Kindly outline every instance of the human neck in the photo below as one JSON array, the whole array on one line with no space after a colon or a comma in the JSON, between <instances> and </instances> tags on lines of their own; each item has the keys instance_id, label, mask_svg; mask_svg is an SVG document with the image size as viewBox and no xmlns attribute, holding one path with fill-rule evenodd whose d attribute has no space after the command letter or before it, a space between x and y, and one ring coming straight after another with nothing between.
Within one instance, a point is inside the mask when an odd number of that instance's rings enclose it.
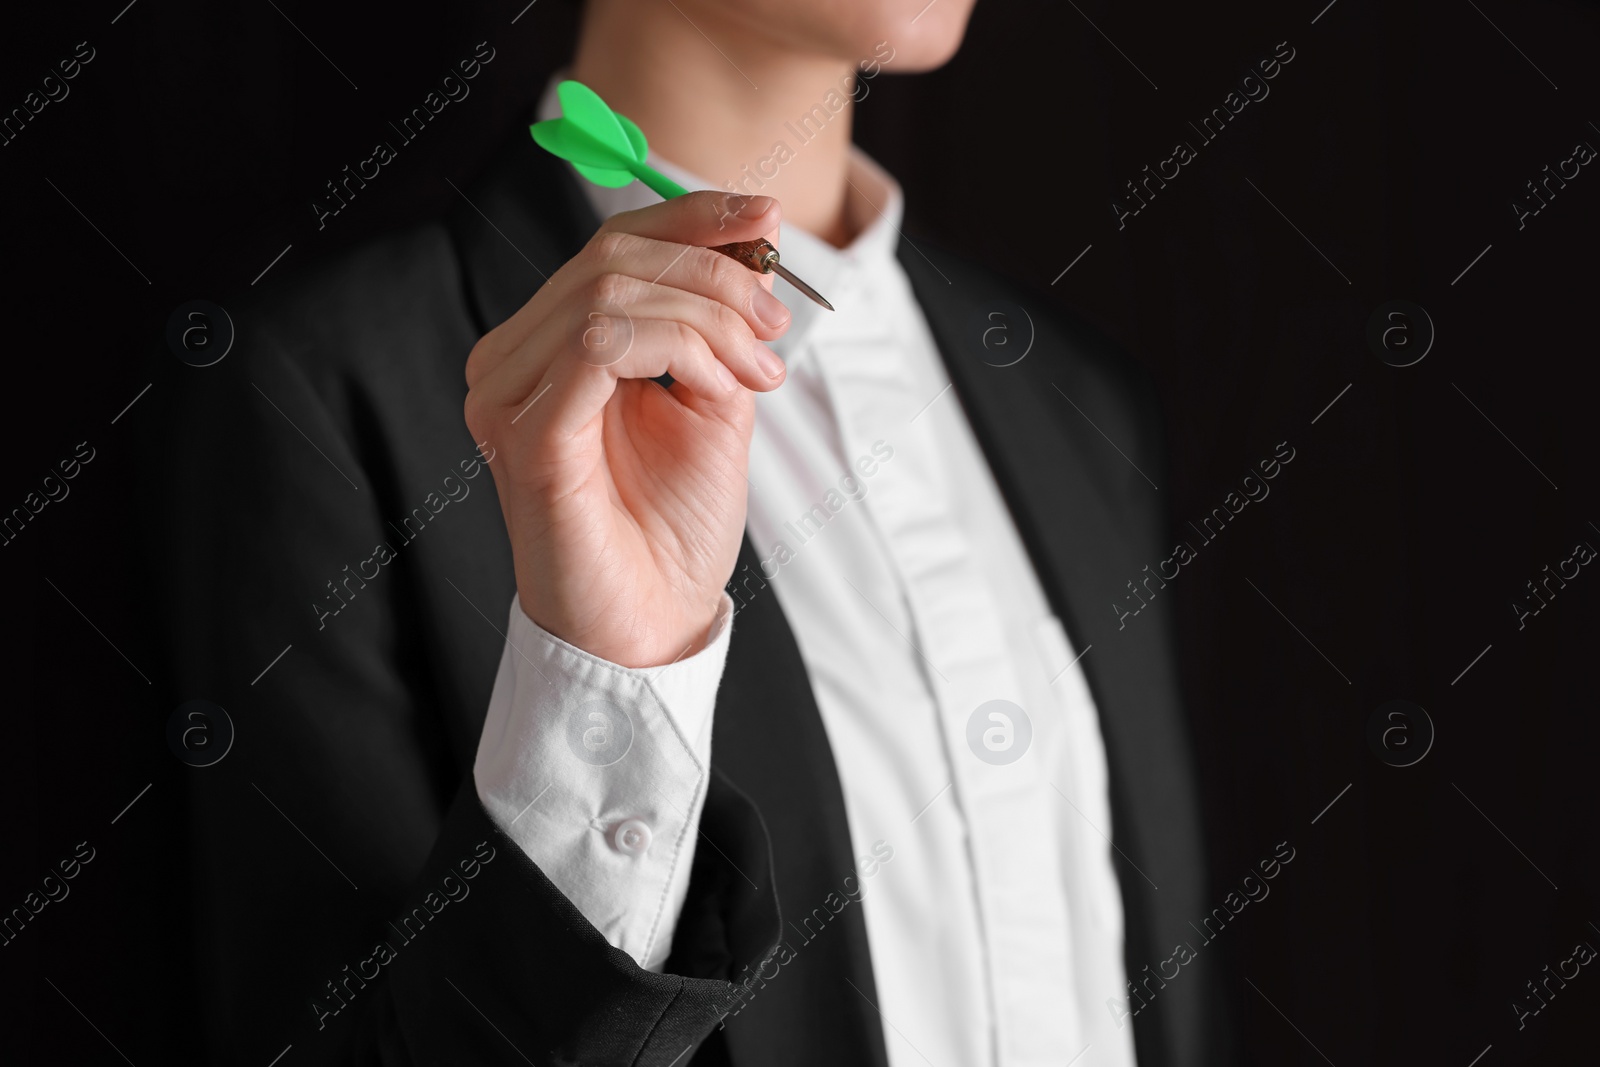
<instances>
[{"instance_id":1,"label":"human neck","mask_svg":"<svg viewBox=\"0 0 1600 1067\"><path fill-rule=\"evenodd\" d=\"M851 64L830 56L792 51L742 25L700 17L693 24L672 5L589 0L571 73L648 133L651 147L664 158L726 189L775 197L781 202L785 222L811 232L838 248L855 237L846 193L853 103L849 93ZM835 113L824 107L824 100L844 106ZM816 116L802 127L801 118Z\"/></svg>"}]
</instances>

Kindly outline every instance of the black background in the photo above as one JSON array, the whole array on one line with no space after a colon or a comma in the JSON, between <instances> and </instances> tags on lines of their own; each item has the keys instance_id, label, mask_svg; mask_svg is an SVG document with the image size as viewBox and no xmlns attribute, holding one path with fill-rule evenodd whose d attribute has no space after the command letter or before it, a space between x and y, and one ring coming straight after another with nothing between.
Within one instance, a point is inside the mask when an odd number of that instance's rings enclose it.
<instances>
[{"instance_id":1,"label":"black background","mask_svg":"<svg viewBox=\"0 0 1600 1067\"><path fill-rule=\"evenodd\" d=\"M1510 602L1582 540L1600 545L1592 362L1600 176L1588 165L1519 230L1512 199L1581 141L1600 147L1594 7L1573 3L1335 1L1177 6L979 2L963 52L936 74L877 78L859 109L857 140L904 183L910 236L979 259L1102 325L1158 377L1167 418L1171 469L1159 486L1180 537L1285 440L1296 459L1146 610L1173 613L1181 634L1218 902L1284 839L1297 858L1182 980L1217 983L1232 1004L1243 1063L1501 1064L1593 1062L1600 980L1588 967L1520 1030L1512 1000L1583 941L1600 948L1595 823L1597 579L1586 569L1520 631ZM571 44L576 7L558 0L463 5L247 3L109 1L4 16L0 109L9 112L84 40L96 56L0 155L6 328L0 510L10 511L82 440L97 456L0 554L8 649L0 909L9 910L83 839L98 857L0 956L0 1058L73 1063L184 1062L193 1028L181 800L189 769L166 748L166 718L181 699L249 702L249 694L176 694L164 683L149 623L163 594L144 580L140 545L163 527L137 495L139 394L193 373L162 345L167 315L189 298L225 299L267 268L289 272L341 245L450 205L536 96ZM309 202L480 40L498 53L471 90L320 233ZM1437 337L1420 364L1391 367L1365 341L1373 309L1401 298L1426 307ZM1367 743L1369 717L1392 698L1425 707L1437 734L1424 760L1388 767ZM1296 55L1211 145L1189 131L1253 64L1286 40ZM1199 156L1119 231L1109 201L1182 138ZM1131 576L1106 575L1108 606Z\"/></svg>"}]
</instances>

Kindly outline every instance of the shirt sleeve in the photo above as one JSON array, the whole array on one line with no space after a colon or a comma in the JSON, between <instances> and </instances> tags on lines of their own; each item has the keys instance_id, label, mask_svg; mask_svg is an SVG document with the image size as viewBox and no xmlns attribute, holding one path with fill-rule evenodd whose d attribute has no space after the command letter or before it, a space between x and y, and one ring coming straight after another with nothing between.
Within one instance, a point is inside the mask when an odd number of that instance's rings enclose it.
<instances>
[{"instance_id":1,"label":"shirt sleeve","mask_svg":"<svg viewBox=\"0 0 1600 1067\"><path fill-rule=\"evenodd\" d=\"M712 713L728 650L734 604L724 592L705 647L696 654L662 667L631 669L594 657L544 630L512 602L505 645L474 765L476 792L494 824L510 837L611 945L633 957L644 969L660 973L671 950L674 929L686 897L709 773Z\"/></svg>"}]
</instances>

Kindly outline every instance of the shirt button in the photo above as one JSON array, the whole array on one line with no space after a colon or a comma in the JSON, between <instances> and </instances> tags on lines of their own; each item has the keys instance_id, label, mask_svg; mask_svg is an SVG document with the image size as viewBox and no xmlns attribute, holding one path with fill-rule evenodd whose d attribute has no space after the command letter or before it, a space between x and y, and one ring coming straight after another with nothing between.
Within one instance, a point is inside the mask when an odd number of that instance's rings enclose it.
<instances>
[{"instance_id":1,"label":"shirt button","mask_svg":"<svg viewBox=\"0 0 1600 1067\"><path fill-rule=\"evenodd\" d=\"M618 824L613 833L613 845L618 851L628 855L643 856L651 846L652 836L651 828L640 819L630 819Z\"/></svg>"}]
</instances>

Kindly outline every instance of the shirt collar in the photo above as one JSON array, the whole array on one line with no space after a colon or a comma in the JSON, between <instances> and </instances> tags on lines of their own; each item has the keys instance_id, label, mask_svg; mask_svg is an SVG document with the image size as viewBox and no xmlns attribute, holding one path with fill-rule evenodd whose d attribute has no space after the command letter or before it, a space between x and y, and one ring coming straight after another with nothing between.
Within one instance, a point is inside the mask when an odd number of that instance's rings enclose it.
<instances>
[{"instance_id":1,"label":"shirt collar","mask_svg":"<svg viewBox=\"0 0 1600 1067\"><path fill-rule=\"evenodd\" d=\"M783 264L830 300L841 313L867 300L867 282L881 271L894 268L904 202L900 184L862 150L852 144L847 165L847 213L856 237L846 248L837 248L802 228L786 224L781 227L779 245ZM790 364L814 326L832 315L778 277L773 292L792 310L791 328L771 347ZM620 188L604 188L572 172L599 218L659 202L659 197L639 181ZM648 164L689 190L723 188L664 159L652 149L647 156ZM563 71L552 78L538 104L537 117L541 120L559 117L561 111L555 88L566 75Z\"/></svg>"}]
</instances>

